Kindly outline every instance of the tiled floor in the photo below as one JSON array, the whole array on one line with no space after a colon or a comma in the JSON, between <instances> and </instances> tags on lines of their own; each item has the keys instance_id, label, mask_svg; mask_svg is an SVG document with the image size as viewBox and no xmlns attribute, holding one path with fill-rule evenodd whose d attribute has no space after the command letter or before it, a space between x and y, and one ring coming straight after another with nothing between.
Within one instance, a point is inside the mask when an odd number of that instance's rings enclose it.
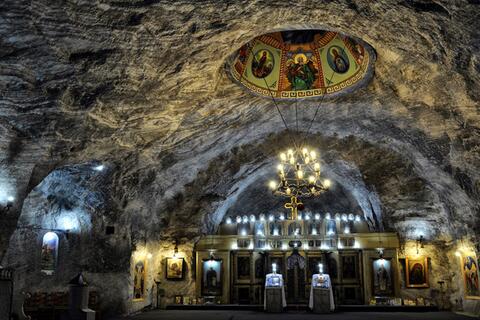
<instances>
[{"instance_id":1,"label":"tiled floor","mask_svg":"<svg viewBox=\"0 0 480 320\"><path fill-rule=\"evenodd\" d=\"M427 319L444 320L470 320L474 318L447 312L347 312L342 312L325 315L315 314L304 312L292 312L277 314L271 314L253 311L224 310L220 311L214 310L157 310L150 311L123 319L140 320L160 320L164 319L169 320L259 320L284 320L306 320L310 319L335 320L419 320Z\"/></svg>"}]
</instances>

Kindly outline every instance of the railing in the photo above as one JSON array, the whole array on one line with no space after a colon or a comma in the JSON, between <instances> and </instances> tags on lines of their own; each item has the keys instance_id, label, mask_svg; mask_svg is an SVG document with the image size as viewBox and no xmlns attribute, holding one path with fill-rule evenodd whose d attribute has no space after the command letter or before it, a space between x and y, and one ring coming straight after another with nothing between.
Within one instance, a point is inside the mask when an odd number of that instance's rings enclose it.
<instances>
[{"instance_id":1,"label":"railing","mask_svg":"<svg viewBox=\"0 0 480 320\"><path fill-rule=\"evenodd\" d=\"M262 235L235 235L231 234L225 235L209 235L202 237L196 246L197 250L276 250L291 250L290 242L297 242L297 248L300 250L320 250L363 249L378 250L378 248L399 248L399 242L398 235L395 233L356 233L328 235L273 235L268 234Z\"/></svg>"},{"instance_id":2,"label":"railing","mask_svg":"<svg viewBox=\"0 0 480 320\"><path fill-rule=\"evenodd\" d=\"M0 280L13 280L13 270L11 269L5 268L1 268L0 271Z\"/></svg>"}]
</instances>

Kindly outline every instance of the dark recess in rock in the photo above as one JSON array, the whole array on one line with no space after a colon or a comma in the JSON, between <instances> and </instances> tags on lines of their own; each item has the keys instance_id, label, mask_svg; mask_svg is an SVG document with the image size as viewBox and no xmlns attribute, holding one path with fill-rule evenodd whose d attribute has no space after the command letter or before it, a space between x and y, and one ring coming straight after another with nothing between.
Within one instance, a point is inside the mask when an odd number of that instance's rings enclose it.
<instances>
[{"instance_id":1,"label":"dark recess in rock","mask_svg":"<svg viewBox=\"0 0 480 320\"><path fill-rule=\"evenodd\" d=\"M451 16L449 12L445 7L438 3L434 1L428 0L405 0L405 3L409 6L420 12L428 12L439 13L447 16Z\"/></svg>"}]
</instances>

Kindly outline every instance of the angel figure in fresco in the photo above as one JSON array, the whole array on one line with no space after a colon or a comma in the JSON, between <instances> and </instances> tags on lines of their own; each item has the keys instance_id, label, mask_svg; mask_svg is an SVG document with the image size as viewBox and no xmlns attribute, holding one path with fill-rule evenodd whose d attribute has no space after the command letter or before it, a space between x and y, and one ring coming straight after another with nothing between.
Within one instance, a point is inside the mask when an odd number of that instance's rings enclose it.
<instances>
[{"instance_id":1,"label":"angel figure in fresco","mask_svg":"<svg viewBox=\"0 0 480 320\"><path fill-rule=\"evenodd\" d=\"M290 61L287 65L287 78L291 85L293 90L307 90L312 89L314 83L316 79L317 70L314 65L314 63L303 54L297 54L294 59L294 61Z\"/></svg>"},{"instance_id":2,"label":"angel figure in fresco","mask_svg":"<svg viewBox=\"0 0 480 320\"><path fill-rule=\"evenodd\" d=\"M42 248L41 259L42 257L42 263L45 265L53 265L54 263L54 250L48 244L44 244Z\"/></svg>"}]
</instances>

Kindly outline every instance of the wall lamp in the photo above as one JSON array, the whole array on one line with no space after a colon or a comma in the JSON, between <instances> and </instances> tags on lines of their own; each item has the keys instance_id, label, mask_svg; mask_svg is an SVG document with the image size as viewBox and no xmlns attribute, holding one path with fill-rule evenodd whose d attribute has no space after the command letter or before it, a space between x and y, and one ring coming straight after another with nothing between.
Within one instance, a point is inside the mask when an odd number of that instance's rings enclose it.
<instances>
[{"instance_id":1,"label":"wall lamp","mask_svg":"<svg viewBox=\"0 0 480 320\"><path fill-rule=\"evenodd\" d=\"M175 240L174 243L175 244L173 257L176 258L177 258L178 254L178 240Z\"/></svg>"},{"instance_id":2,"label":"wall lamp","mask_svg":"<svg viewBox=\"0 0 480 320\"><path fill-rule=\"evenodd\" d=\"M7 199L6 203L1 205L0 210L1 213L6 213L12 208L14 201L15 200L13 196L9 196Z\"/></svg>"},{"instance_id":3,"label":"wall lamp","mask_svg":"<svg viewBox=\"0 0 480 320\"><path fill-rule=\"evenodd\" d=\"M416 250L418 255L419 253L419 249L421 248L423 249L424 247L424 243L425 239L423 235L420 235L418 239L417 237L416 244Z\"/></svg>"}]
</instances>

